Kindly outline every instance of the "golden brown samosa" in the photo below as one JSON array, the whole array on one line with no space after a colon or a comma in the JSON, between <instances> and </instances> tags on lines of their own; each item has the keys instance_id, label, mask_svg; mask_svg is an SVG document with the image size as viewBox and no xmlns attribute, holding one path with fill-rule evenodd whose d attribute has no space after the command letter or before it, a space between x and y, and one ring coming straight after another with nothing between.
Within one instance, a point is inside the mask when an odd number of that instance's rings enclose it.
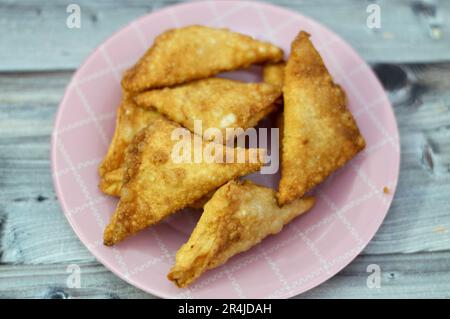
<instances>
[{"instance_id":1,"label":"golden brown samosa","mask_svg":"<svg viewBox=\"0 0 450 319\"><path fill-rule=\"evenodd\" d=\"M159 90L152 90L144 92L136 96L136 103L142 107L154 108L159 112L193 132L203 136L208 128L218 128L222 134L222 141L226 142L226 128L239 128L246 129L254 126L277 106L274 102L281 96L281 87L265 83L248 83L222 78L208 78L184 84L171 88L166 88ZM201 121L201 126L195 127L195 120ZM215 137L210 136L209 141Z\"/></svg>"},{"instance_id":2,"label":"golden brown samosa","mask_svg":"<svg viewBox=\"0 0 450 319\"><path fill-rule=\"evenodd\" d=\"M153 224L157 223L167 216L193 203L230 180L256 171L260 169L265 159L262 150L254 149L228 149L222 145L224 152L229 150L233 154L240 153L244 154L244 162L236 162L240 159L236 155L233 162L226 162L222 152L214 153L213 161L195 160L195 153L207 149L211 146L215 147L220 144L203 142L200 136L195 136L186 129L169 120L161 119L155 121L136 135L127 149L124 168L125 172L123 178L120 200L113 216L104 233L104 244L112 245L137 232ZM180 141L174 141L173 137L181 132L185 136L191 145L195 145L195 139L199 139L201 150L197 146L189 149L190 158L178 157L177 145ZM219 158L224 159L223 163L217 162ZM256 155L252 159L251 152Z\"/></svg>"},{"instance_id":3,"label":"golden brown samosa","mask_svg":"<svg viewBox=\"0 0 450 319\"><path fill-rule=\"evenodd\" d=\"M227 29L220 29L196 25L176 29L168 30L157 37L153 45L136 64L136 65L126 72L122 81L122 85L126 90L137 92L144 90L176 85L198 79L210 77L221 72L247 67L255 63L260 63L268 61L277 62L283 58L283 50L269 43L256 40L249 36L233 32Z\"/></svg>"},{"instance_id":4,"label":"golden brown samosa","mask_svg":"<svg viewBox=\"0 0 450 319\"><path fill-rule=\"evenodd\" d=\"M176 255L176 262L167 277L180 287L186 287L207 270L217 267L225 262L231 257L252 247L269 235L278 233L282 227L296 217L309 210L314 204L314 198L310 197L296 200L280 209L277 204L275 193L272 189L257 185L249 181L240 182L236 181L231 181L218 189L211 199L204 207L204 211L188 241L179 250Z\"/></svg>"},{"instance_id":5,"label":"golden brown samosa","mask_svg":"<svg viewBox=\"0 0 450 319\"><path fill-rule=\"evenodd\" d=\"M309 39L310 35L304 32L300 32L292 44L291 53L286 65L283 91L284 95L284 125L281 159L281 178L279 186L278 203L282 205L302 195L307 191L321 182L337 169L346 163L365 147L365 142L352 115L347 108L347 101L345 93L341 87L334 83L321 57Z\"/></svg>"},{"instance_id":6,"label":"golden brown samosa","mask_svg":"<svg viewBox=\"0 0 450 319\"><path fill-rule=\"evenodd\" d=\"M119 197L121 192L123 175L124 173L124 168L122 167L106 174L101 180L99 186L102 192L109 195ZM212 191L201 198L195 202L189 205L190 208L202 209L204 205L211 197L215 193Z\"/></svg>"}]
</instances>

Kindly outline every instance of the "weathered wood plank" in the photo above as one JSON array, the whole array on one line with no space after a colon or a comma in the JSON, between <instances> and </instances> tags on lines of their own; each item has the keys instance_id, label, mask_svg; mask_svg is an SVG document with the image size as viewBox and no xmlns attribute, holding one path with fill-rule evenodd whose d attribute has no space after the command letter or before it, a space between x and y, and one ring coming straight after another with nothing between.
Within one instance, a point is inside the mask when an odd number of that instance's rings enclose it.
<instances>
[{"instance_id":1,"label":"weathered wood plank","mask_svg":"<svg viewBox=\"0 0 450 319\"><path fill-rule=\"evenodd\" d=\"M74 261L92 261L93 258L76 238L61 212L53 190L49 159L49 140L55 110L71 74L67 72L16 75L0 74L0 86L4 89L0 97L0 190L0 212L3 230L0 245L2 252L1 261L11 263L50 263ZM419 84L415 84L408 102L395 106L401 136L402 156L400 182L393 205L382 227L366 249L363 254L380 254L447 250L450 246L450 204L448 198L450 191L450 111L450 85L436 79L450 78L450 69L446 63L437 66L414 68L416 78L421 79ZM53 237L42 236L43 226Z\"/></svg>"},{"instance_id":2,"label":"weathered wood plank","mask_svg":"<svg viewBox=\"0 0 450 319\"><path fill-rule=\"evenodd\" d=\"M427 66L407 65L402 66L410 76L410 89L400 88L396 91L409 91L401 104L395 105L394 109L400 132L401 150L401 166L399 183L394 201L385 222L367 248L366 253L387 253L442 250L450 248L449 221L447 217L450 210L450 203L448 196L450 189L450 98L448 77L450 73L448 64L440 64Z\"/></svg>"},{"instance_id":3,"label":"weathered wood plank","mask_svg":"<svg viewBox=\"0 0 450 319\"><path fill-rule=\"evenodd\" d=\"M31 74L10 74L0 76L0 86L2 90L0 97L0 208L0 261L11 263L52 263L62 261L94 261L95 259L80 242L70 228L62 212L54 191L51 177L49 156L50 152L50 133L52 129L55 111L65 87L70 79L71 73L35 73ZM52 236L43 235L43 229Z\"/></svg>"},{"instance_id":4,"label":"weathered wood plank","mask_svg":"<svg viewBox=\"0 0 450 319\"><path fill-rule=\"evenodd\" d=\"M66 7L69 3L52 1L37 2L30 0L14 2L0 0L0 71L55 70L66 70L75 69L92 50L111 34L136 18L161 7L180 2L168 0L147 1L143 0L128 1L120 6L110 1L96 1L80 0L76 2L81 8L81 29L70 29L66 27ZM366 26L368 1L354 0L335 1L322 0L272 0L272 2L314 18L338 33L344 38L368 61L401 62L425 62L450 60L450 24L446 17L450 16L450 3L446 1L437 1L437 5L417 5L418 1L398 0L385 0L377 1L381 9L381 29L374 31ZM434 27L434 32L430 32L430 26Z\"/></svg>"},{"instance_id":5,"label":"weathered wood plank","mask_svg":"<svg viewBox=\"0 0 450 319\"><path fill-rule=\"evenodd\" d=\"M450 252L397 255L359 256L348 266L333 278L321 285L296 298L450 298L450 287L448 283L450 279ZM56 265L16 265L0 264L0 297L13 298L152 298L152 296L143 292L121 280L102 266L96 263L80 263L81 274L80 289L68 288L66 282L69 275L66 271L69 264L64 262ZM367 288L367 278L371 273L367 273L367 266L376 263L380 268L380 288Z\"/></svg>"},{"instance_id":6,"label":"weathered wood plank","mask_svg":"<svg viewBox=\"0 0 450 319\"><path fill-rule=\"evenodd\" d=\"M0 220L2 231L0 258L1 262L10 263L40 264L47 263L55 263L64 261L69 262L80 262L94 261L95 259L82 244L71 229L60 209L60 205L50 190L50 194L39 195L35 198L27 198L25 197L13 200L11 204L2 204L0 212L3 216ZM51 188L51 183L46 185Z\"/></svg>"},{"instance_id":7,"label":"weathered wood plank","mask_svg":"<svg viewBox=\"0 0 450 319\"><path fill-rule=\"evenodd\" d=\"M450 287L448 283L450 279L449 264L450 252L446 252L432 253L362 256L357 257L353 262L337 275L323 284L299 296L301 298L422 298L450 298ZM368 274L367 267L374 264L379 265L381 272L381 277L380 288L368 288L367 283Z\"/></svg>"},{"instance_id":8,"label":"weathered wood plank","mask_svg":"<svg viewBox=\"0 0 450 319\"><path fill-rule=\"evenodd\" d=\"M143 292L121 280L101 265L95 262L79 264L81 271L81 287L78 289L75 288L69 289L66 283L69 273L66 272L69 263L65 263L45 265L10 265L6 264L0 265L1 276L0 285L0 298L47 298L51 299L76 298L154 298L152 295Z\"/></svg>"}]
</instances>

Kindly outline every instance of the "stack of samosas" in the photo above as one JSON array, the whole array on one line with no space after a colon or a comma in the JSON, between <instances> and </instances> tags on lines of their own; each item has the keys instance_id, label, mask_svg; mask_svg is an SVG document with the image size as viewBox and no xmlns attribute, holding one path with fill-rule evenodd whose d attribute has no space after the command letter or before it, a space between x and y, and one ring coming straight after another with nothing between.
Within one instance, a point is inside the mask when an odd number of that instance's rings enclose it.
<instances>
[{"instance_id":1,"label":"stack of samosas","mask_svg":"<svg viewBox=\"0 0 450 319\"><path fill-rule=\"evenodd\" d=\"M203 213L188 241L177 251L175 264L167 277L178 286L185 288L207 270L223 264L231 257L252 247L269 235L278 233L286 223L314 207L314 197L304 195L362 150L366 144L346 106L346 97L343 89L334 83L319 54L310 41L307 33L301 31L292 44L290 57L284 63L282 50L274 45L225 29L217 29L201 26L189 26L166 31L156 38L153 45L134 66L125 73L122 81L123 97L117 112L116 128L109 150L99 168L101 190L107 194L120 197L116 210L104 232L104 245L113 245L187 207L203 208ZM264 164L264 150L231 146L227 143L214 156L218 161L178 161L173 158L175 143L173 132L180 132L193 147L186 155L191 159L205 148L213 148L218 145L204 132L211 128L217 130L226 136L226 129L250 128L283 105L284 110L278 120L281 131L281 178L278 192L249 181L238 181L241 177L260 170ZM263 82L247 83L215 76L220 73L249 67L254 64L263 64ZM229 161L225 158L231 153L236 159L238 152L245 161ZM195 122L201 121L203 130L197 131Z\"/></svg>"}]
</instances>

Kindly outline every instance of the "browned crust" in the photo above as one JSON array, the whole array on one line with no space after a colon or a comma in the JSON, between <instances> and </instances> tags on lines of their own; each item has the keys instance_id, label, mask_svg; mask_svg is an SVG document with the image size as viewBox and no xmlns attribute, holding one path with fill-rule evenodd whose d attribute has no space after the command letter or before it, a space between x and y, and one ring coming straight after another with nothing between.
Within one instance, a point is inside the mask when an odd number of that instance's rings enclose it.
<instances>
[{"instance_id":1,"label":"browned crust","mask_svg":"<svg viewBox=\"0 0 450 319\"><path fill-rule=\"evenodd\" d=\"M269 63L265 65L264 64L263 73L263 81L270 84L281 87L283 86L284 79L284 75L286 63L285 61L280 61L282 62L274 63Z\"/></svg>"},{"instance_id":2,"label":"browned crust","mask_svg":"<svg viewBox=\"0 0 450 319\"><path fill-rule=\"evenodd\" d=\"M222 78L208 78L183 84L175 87L158 90L152 90L141 93L136 96L136 102L140 107L153 108L193 132L195 120L202 120L203 135L210 128L218 129L222 132L222 136L226 136L226 128L239 128L246 129L254 126L263 118L277 107L276 101L281 95L281 86L264 83L248 83Z\"/></svg>"},{"instance_id":3,"label":"browned crust","mask_svg":"<svg viewBox=\"0 0 450 319\"><path fill-rule=\"evenodd\" d=\"M263 164L263 158L258 157L259 161L255 163L246 162L242 163L176 163L172 160L171 153L176 142L172 140L171 136L174 129L182 129L177 123L164 119L160 119L155 121L147 127L136 134L132 142L126 150L122 190L119 203L110 223L107 227L104 234L104 244L112 245L145 228L160 221L169 215L192 204L231 179L251 173L260 169ZM244 152L248 159L248 151ZM190 139L195 137L190 133Z\"/></svg>"},{"instance_id":4,"label":"browned crust","mask_svg":"<svg viewBox=\"0 0 450 319\"><path fill-rule=\"evenodd\" d=\"M176 254L176 262L167 277L179 287L185 287L189 285L207 270L217 267L233 256L248 249L257 244L267 236L278 233L282 227L294 218L309 210L314 204L314 198L299 199L281 208L277 205L275 193L272 189L257 185L249 181L230 181L216 192L204 208L204 212L189 239Z\"/></svg>"},{"instance_id":5,"label":"browned crust","mask_svg":"<svg viewBox=\"0 0 450 319\"><path fill-rule=\"evenodd\" d=\"M121 168L124 160L125 149L129 144L136 133L141 129L145 127L155 120L164 117L153 110L138 107L134 101L134 96L127 92L123 92L122 100L117 111L116 124L114 134L106 155L99 167L99 174L102 178L107 174ZM109 186L107 181L103 181L104 188L108 188Z\"/></svg>"}]
</instances>

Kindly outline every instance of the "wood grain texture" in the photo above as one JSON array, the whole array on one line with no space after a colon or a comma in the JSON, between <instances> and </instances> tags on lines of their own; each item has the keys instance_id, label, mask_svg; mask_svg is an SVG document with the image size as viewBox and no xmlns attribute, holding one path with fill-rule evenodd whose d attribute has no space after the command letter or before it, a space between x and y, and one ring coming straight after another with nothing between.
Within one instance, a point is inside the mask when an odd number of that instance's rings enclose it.
<instances>
[{"instance_id":1,"label":"wood grain texture","mask_svg":"<svg viewBox=\"0 0 450 319\"><path fill-rule=\"evenodd\" d=\"M55 1L40 1L26 0L13 2L0 0L0 47L9 49L0 51L0 71L55 70L75 69L91 51L111 34L138 17L161 7L180 2L168 0L147 1L143 0L128 0L119 9L117 3L109 1L96 1L80 0L76 2L81 7L81 29L69 29L66 25L67 14L66 9L68 3ZM383 0L377 1L381 9L381 29L368 29L366 22L368 15L366 11L369 2L356 0L278 0L273 3L292 9L315 19L336 32L351 44L366 60L374 62L423 62L450 60L450 1L438 1L438 6L430 5L424 6L416 5L418 1L400 0Z\"/></svg>"},{"instance_id":2,"label":"wood grain texture","mask_svg":"<svg viewBox=\"0 0 450 319\"><path fill-rule=\"evenodd\" d=\"M0 65L0 297L53 298L63 297L110 298L149 298L153 297L125 283L100 265L75 236L62 213L53 188L50 169L50 135L57 107L74 69L93 48L112 32L136 17L173 1L129 1L121 8L109 1L93 2L79 1L85 16L82 29L77 31L65 29L65 4L52 1L36 3L32 1L10 2L0 0L0 48ZM450 297L450 87L450 41L447 21L443 21L444 38L433 40L428 33L429 9L418 6L416 2L403 0L380 1L385 31L371 32L365 26L367 2L354 0L336 1L303 1L281 0L278 4L296 9L319 20L340 34L371 62L391 62L387 65L372 64L386 86L392 100L400 132L402 156L399 185L388 216L372 241L358 258L331 280L299 297L301 298L392 297ZM72 263L80 264L82 271L82 289L66 289L66 266ZM379 264L383 272L381 289L367 289L367 264ZM450 2L437 0L436 14L450 16ZM323 10L324 4L333 6L333 10Z\"/></svg>"}]
</instances>

